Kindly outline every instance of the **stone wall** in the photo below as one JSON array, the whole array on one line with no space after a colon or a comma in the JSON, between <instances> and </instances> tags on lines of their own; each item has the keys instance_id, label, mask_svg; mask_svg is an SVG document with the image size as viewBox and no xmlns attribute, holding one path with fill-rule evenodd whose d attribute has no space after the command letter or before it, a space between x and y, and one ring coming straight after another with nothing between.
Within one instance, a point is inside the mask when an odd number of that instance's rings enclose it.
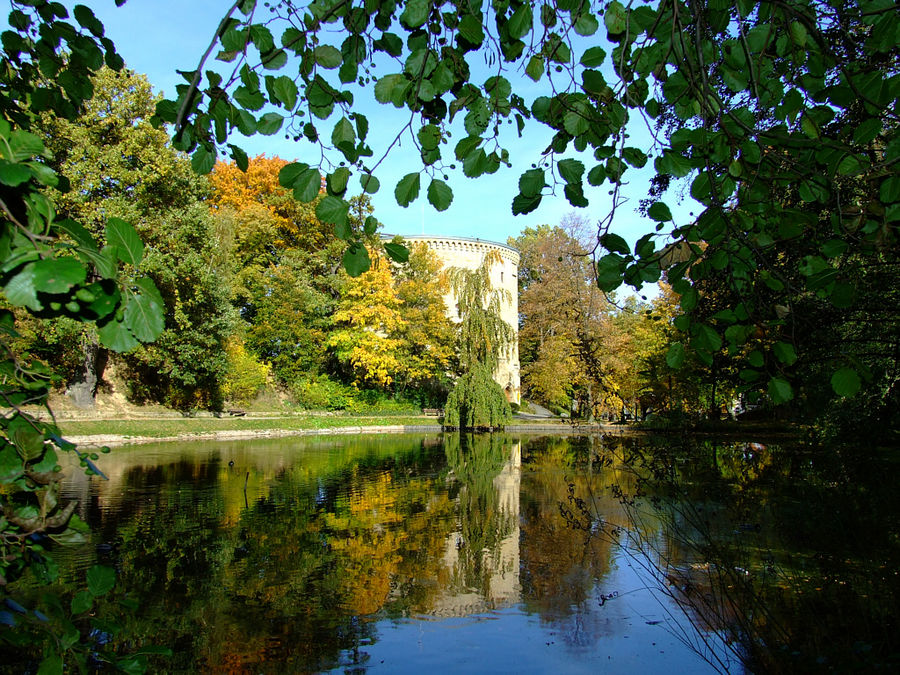
<instances>
[{"instance_id":1,"label":"stone wall","mask_svg":"<svg viewBox=\"0 0 900 675\"><path fill-rule=\"evenodd\" d=\"M473 238L413 235L403 237L408 243L423 242L439 257L445 268L454 267L473 269L479 267L488 251L496 251L501 256L501 263L493 266L491 272L491 282L494 288L506 290L511 300L502 306L502 318L514 329L516 337L510 354L501 360L494 378L504 389L510 402L521 404L518 345L517 331L518 327L518 283L517 276L520 257L517 250L499 243ZM445 297L448 314L453 321L459 321L459 317L456 302L451 293Z\"/></svg>"}]
</instances>

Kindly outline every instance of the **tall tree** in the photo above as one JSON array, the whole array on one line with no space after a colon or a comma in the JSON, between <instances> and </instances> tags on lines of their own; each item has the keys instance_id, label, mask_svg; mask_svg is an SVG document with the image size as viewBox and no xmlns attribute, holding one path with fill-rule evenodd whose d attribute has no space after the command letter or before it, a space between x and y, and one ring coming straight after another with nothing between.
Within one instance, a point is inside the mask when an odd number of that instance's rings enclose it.
<instances>
[{"instance_id":1,"label":"tall tree","mask_svg":"<svg viewBox=\"0 0 900 675\"><path fill-rule=\"evenodd\" d=\"M456 371L456 331L448 316L444 298L449 290L449 282L439 259L424 243L419 242L410 248L409 261L405 264L395 266L394 273L396 294L401 303L400 312L404 321L400 326L398 335L402 341L402 353L400 357L403 366L402 381L398 383L401 389L418 393L426 402L436 405L442 405L449 382L449 374Z\"/></svg>"},{"instance_id":2,"label":"tall tree","mask_svg":"<svg viewBox=\"0 0 900 675\"><path fill-rule=\"evenodd\" d=\"M79 189L53 195L62 215L84 222L98 237L107 218L114 217L133 223L148 246L143 267L159 288L165 309L165 329L156 345L141 347L132 339L133 351L123 358L133 398L170 404L177 408L215 407L220 404L219 382L225 369L224 342L231 329L227 285L222 284L222 270L211 264L215 256L211 219L202 201L207 193L206 181L194 174L187 159L172 148L165 133L149 124L157 98L145 77L129 71L116 72L105 67L92 80L94 95L81 115L72 121L53 115L43 116L41 125L58 166L59 173ZM97 367L107 359L94 334L81 339L85 366L80 378L69 388L75 392L94 394L103 371Z\"/></svg>"},{"instance_id":3,"label":"tall tree","mask_svg":"<svg viewBox=\"0 0 900 675\"><path fill-rule=\"evenodd\" d=\"M492 251L487 253L481 265L474 270L463 268L450 268L450 287L457 304L459 318L459 362L462 373L446 402L445 424L450 427L469 428L501 428L511 419L511 409L503 391L493 378L501 356L507 353L515 337L514 329L502 319L501 306L507 291L493 288L490 278L491 267L500 260L499 254Z\"/></svg>"},{"instance_id":4,"label":"tall tree","mask_svg":"<svg viewBox=\"0 0 900 675\"><path fill-rule=\"evenodd\" d=\"M401 359L402 340L397 335L405 322L401 310L402 302L397 296L393 283L393 278L388 261L376 257L373 265L359 277L348 281L334 316L336 327L328 339L328 346L356 384L385 388L393 383L403 367Z\"/></svg>"}]
</instances>

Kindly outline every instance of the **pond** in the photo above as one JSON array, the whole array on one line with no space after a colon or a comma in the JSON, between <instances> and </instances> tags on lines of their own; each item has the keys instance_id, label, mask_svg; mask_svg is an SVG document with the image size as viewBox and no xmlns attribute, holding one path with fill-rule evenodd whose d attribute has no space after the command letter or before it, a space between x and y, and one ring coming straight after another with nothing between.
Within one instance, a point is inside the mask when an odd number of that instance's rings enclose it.
<instances>
[{"instance_id":1,"label":"pond","mask_svg":"<svg viewBox=\"0 0 900 675\"><path fill-rule=\"evenodd\" d=\"M865 488L853 482L845 464L770 444L743 441L678 443L634 438L432 435L342 436L140 446L115 450L100 461L108 482L71 470L64 497L79 500L82 517L93 527L92 543L55 555L69 581L97 562L115 566L119 581L109 603L127 598L134 609L123 617L125 645L165 644L175 655L154 660L152 670L226 672L554 672L742 672L746 670L843 669L844 665L887 664L896 658L898 508L890 472L871 471Z\"/></svg>"}]
</instances>

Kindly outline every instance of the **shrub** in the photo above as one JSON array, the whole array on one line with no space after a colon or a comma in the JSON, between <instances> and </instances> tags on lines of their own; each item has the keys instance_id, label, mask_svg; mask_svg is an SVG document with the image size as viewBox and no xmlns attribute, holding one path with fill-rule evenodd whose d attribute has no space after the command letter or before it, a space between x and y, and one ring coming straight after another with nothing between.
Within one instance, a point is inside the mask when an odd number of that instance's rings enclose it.
<instances>
[{"instance_id":1,"label":"shrub","mask_svg":"<svg viewBox=\"0 0 900 675\"><path fill-rule=\"evenodd\" d=\"M261 362L245 348L243 342L237 339L231 339L226 346L226 353L228 362L227 371L222 387L225 398L231 402L243 404L253 399L266 386L271 368L266 364Z\"/></svg>"}]
</instances>

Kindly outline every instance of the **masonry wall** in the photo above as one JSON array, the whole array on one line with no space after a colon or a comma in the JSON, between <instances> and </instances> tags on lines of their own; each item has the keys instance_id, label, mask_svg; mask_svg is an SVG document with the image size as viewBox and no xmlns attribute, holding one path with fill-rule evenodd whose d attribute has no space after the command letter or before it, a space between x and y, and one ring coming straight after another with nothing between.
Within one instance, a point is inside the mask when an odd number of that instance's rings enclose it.
<instances>
[{"instance_id":1,"label":"masonry wall","mask_svg":"<svg viewBox=\"0 0 900 675\"><path fill-rule=\"evenodd\" d=\"M518 251L502 244L479 239L453 237L421 236L403 236L409 243L424 242L441 260L445 268L456 267L471 269L478 269L488 251L496 251L501 256L501 263L493 266L491 272L491 283L494 288L506 290L510 298L510 302L504 302L501 313L503 319L514 329L515 337L509 356L501 359L493 378L505 389L509 402L521 403L518 344L518 283L517 276L520 257ZM444 298L448 313L451 319L458 322L459 318L456 300L451 293Z\"/></svg>"}]
</instances>

